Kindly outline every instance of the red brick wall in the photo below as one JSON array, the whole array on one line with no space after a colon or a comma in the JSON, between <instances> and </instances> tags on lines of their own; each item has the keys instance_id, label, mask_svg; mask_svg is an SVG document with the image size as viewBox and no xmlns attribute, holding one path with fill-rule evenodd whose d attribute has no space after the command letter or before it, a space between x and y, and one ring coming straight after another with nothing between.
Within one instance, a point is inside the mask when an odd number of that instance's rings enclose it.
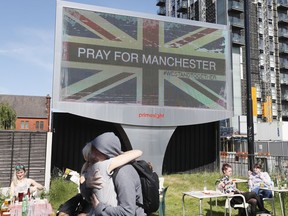
<instances>
[{"instance_id":1,"label":"red brick wall","mask_svg":"<svg viewBox=\"0 0 288 216\"><path fill-rule=\"evenodd\" d=\"M16 130L39 131L48 131L48 119L38 119L22 118L17 118L16 123ZM40 123L42 120L43 124L43 130L39 129L36 128L36 124L37 120L39 122L39 126L40 128ZM21 128L21 123L22 121L27 122L28 122L28 128Z\"/></svg>"}]
</instances>

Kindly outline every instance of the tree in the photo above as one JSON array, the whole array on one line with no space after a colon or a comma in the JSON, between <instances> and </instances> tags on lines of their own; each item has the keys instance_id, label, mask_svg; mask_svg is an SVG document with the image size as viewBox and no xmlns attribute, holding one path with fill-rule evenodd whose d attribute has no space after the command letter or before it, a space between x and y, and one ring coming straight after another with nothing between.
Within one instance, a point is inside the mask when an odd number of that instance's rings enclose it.
<instances>
[{"instance_id":1,"label":"tree","mask_svg":"<svg viewBox=\"0 0 288 216\"><path fill-rule=\"evenodd\" d=\"M14 129L16 124L16 116L17 118L16 111L7 103L0 103L0 129L8 130L10 129Z\"/></svg>"}]
</instances>

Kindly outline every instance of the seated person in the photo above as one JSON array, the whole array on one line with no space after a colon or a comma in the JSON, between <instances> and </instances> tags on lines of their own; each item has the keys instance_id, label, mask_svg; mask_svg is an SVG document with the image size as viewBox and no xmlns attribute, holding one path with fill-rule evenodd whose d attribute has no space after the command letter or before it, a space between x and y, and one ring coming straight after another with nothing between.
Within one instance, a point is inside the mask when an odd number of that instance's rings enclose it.
<instances>
[{"instance_id":1,"label":"seated person","mask_svg":"<svg viewBox=\"0 0 288 216\"><path fill-rule=\"evenodd\" d=\"M15 170L13 175L12 180L10 187L10 193L11 197L15 196L18 197L18 193L23 191L24 195L27 194L29 187L31 195L32 194L35 193L37 193L38 190L42 190L45 188L40 184L35 181L35 180L26 177L26 169L24 165L23 164L19 164L15 166Z\"/></svg>"},{"instance_id":2,"label":"seated person","mask_svg":"<svg viewBox=\"0 0 288 216\"><path fill-rule=\"evenodd\" d=\"M242 194L245 198L246 202L250 204L251 206L251 214L252 216L256 216L257 210L256 211L256 206L258 206L259 211L266 213L270 213L269 212L266 208L265 210L263 203L258 195L254 192L243 192L237 189L235 183L230 178L232 174L232 169L231 165L226 163L227 164L223 164L222 168L223 176L220 180L219 185L218 183L218 188L226 194L232 194L230 195L237 194ZM230 202L230 203L232 207L236 204L240 204L243 202L241 197L233 197ZM238 209L240 210L240 214L243 215L243 209Z\"/></svg>"},{"instance_id":3,"label":"seated person","mask_svg":"<svg viewBox=\"0 0 288 216\"><path fill-rule=\"evenodd\" d=\"M254 192L259 195L261 199L266 198L271 198L272 196L272 191L270 190L261 190L261 188L269 188L274 185L273 184L269 175L267 172L262 172L262 168L260 164L255 164L253 168L253 172L249 171L248 170L249 179L248 183L250 191Z\"/></svg>"}]
</instances>

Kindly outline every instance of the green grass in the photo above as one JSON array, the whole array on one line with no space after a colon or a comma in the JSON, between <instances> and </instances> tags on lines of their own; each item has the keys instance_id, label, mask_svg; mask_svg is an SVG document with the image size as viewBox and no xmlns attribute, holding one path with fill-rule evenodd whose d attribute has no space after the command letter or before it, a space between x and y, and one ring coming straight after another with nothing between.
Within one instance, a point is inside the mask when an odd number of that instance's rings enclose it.
<instances>
[{"instance_id":1,"label":"green grass","mask_svg":"<svg viewBox=\"0 0 288 216\"><path fill-rule=\"evenodd\" d=\"M206 181L207 189L210 190L215 190L215 180L220 178L221 174L217 172L213 173L204 173L182 174L164 175L165 181L163 186L168 187L165 199L166 201L166 216L182 216L182 192L194 190L203 190L204 185L204 181ZM77 187L75 183L59 178L61 179L54 179L51 181L51 185L48 197L52 205L54 210L56 211L60 205L73 196L77 193ZM199 200L186 196L185 198L186 216L194 216L199 214ZM212 216L223 216L225 211L224 205L226 200L223 198L217 198L217 207L216 204L216 199L212 199ZM210 215L210 210L209 199L204 199L202 207L203 213L205 215ZM275 194L276 215L281 215L278 194ZM248 191L247 184L243 183L238 184L240 190ZM271 211L271 207L269 203L265 203L265 207ZM231 215L237 215L237 210L233 210ZM158 213L155 213L154 216L158 216ZM287 206L286 204L286 212L288 212Z\"/></svg>"},{"instance_id":2,"label":"green grass","mask_svg":"<svg viewBox=\"0 0 288 216\"><path fill-rule=\"evenodd\" d=\"M218 173L197 173L193 174L176 174L163 176L165 177L164 187L169 186L166 195L166 216L178 216L182 215L182 192L194 190L203 190L204 184L204 180L206 180L207 188L209 190L215 190L215 180L220 178L222 176ZM185 196L185 203L186 215L193 216L199 214L199 200ZM216 207L216 199L212 199L212 216L224 215L225 209L225 198L218 198ZM203 215L210 215L210 204L209 206L210 199L204 199L202 205ZM275 201L276 215L281 215L278 194L275 194ZM248 186L244 183L240 183L238 186L240 190L244 191L248 191ZM270 203L264 202L265 206L268 210L272 210ZM233 210L231 215L237 215L239 211ZM286 213L288 210L286 204Z\"/></svg>"},{"instance_id":3,"label":"green grass","mask_svg":"<svg viewBox=\"0 0 288 216\"><path fill-rule=\"evenodd\" d=\"M164 185L169 187L166 193L166 211L167 215L182 215L182 192L185 192L195 190L203 190L205 183L208 190L215 190L215 181L222 176L218 173L197 173L193 174L177 174L164 176L165 180ZM199 200L191 198L186 196L185 199L185 209L186 215L195 215L199 214ZM219 198L217 201L217 208L215 205L215 199L213 202L213 215L223 215L224 211L224 199ZM211 200L204 198L202 208L204 214L209 213L210 205L207 203Z\"/></svg>"},{"instance_id":4,"label":"green grass","mask_svg":"<svg viewBox=\"0 0 288 216\"><path fill-rule=\"evenodd\" d=\"M51 181L50 189L48 194L47 194L50 204L51 202L52 207L55 211L57 210L59 206L72 197L78 193L77 186L76 184L71 181L68 181L63 178L53 178Z\"/></svg>"}]
</instances>

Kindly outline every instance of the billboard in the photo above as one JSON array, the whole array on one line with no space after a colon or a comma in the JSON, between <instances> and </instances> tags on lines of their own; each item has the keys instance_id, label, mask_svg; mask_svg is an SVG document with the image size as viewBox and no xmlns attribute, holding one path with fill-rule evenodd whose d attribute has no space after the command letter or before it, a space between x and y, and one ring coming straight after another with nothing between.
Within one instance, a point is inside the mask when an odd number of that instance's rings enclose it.
<instances>
[{"instance_id":1,"label":"billboard","mask_svg":"<svg viewBox=\"0 0 288 216\"><path fill-rule=\"evenodd\" d=\"M230 33L227 26L192 21L168 17L163 17L80 4L62 1L57 1L57 7L53 94L53 109L95 119L131 125L158 126L172 126L204 123L232 117L232 93L230 61Z\"/></svg>"}]
</instances>

